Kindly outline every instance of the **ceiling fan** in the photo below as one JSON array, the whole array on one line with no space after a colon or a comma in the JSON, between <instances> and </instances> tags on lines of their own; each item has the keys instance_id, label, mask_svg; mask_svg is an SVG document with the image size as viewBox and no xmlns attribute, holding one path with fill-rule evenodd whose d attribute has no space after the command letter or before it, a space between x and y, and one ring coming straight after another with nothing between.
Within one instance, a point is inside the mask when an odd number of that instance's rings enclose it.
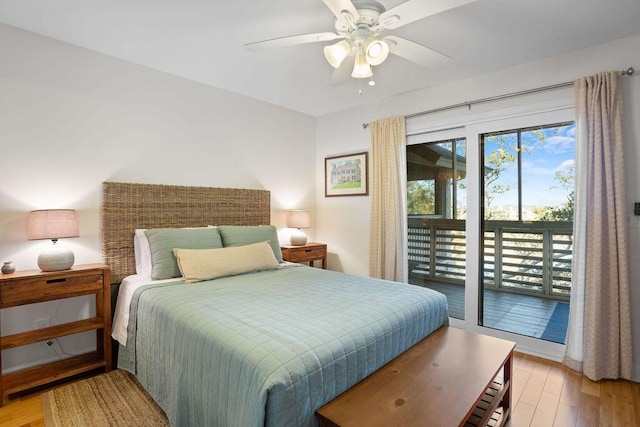
<instances>
[{"instance_id":1,"label":"ceiling fan","mask_svg":"<svg viewBox=\"0 0 640 427\"><path fill-rule=\"evenodd\" d=\"M308 43L325 42L342 39L334 44L325 46L324 53L327 60L335 69L332 79L333 84L345 83L349 76L359 79L370 78L369 85L374 85L372 67L382 64L391 53L426 67L439 60L452 60L448 56L406 39L389 34L384 34L386 30L393 30L410 23L444 11L470 3L477 0L409 0L388 10L381 4L374 0L322 0L336 17L335 24L335 32L328 32L296 35L249 43L245 44L245 48L250 51Z\"/></svg>"}]
</instances>

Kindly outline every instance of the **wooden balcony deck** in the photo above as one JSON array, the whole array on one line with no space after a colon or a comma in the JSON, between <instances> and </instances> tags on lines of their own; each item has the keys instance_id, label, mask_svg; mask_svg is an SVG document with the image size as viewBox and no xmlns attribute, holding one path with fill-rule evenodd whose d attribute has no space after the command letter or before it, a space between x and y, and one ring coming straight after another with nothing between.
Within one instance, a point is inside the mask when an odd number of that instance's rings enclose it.
<instances>
[{"instance_id":1,"label":"wooden balcony deck","mask_svg":"<svg viewBox=\"0 0 640 427\"><path fill-rule=\"evenodd\" d=\"M564 344L566 334L571 283L572 247L572 222L562 222L484 221L483 253L484 307L483 326ZM408 240L409 282L434 289L446 295L448 299L450 317L464 319L464 288L467 258L465 221L417 215L408 217Z\"/></svg>"},{"instance_id":2,"label":"wooden balcony deck","mask_svg":"<svg viewBox=\"0 0 640 427\"><path fill-rule=\"evenodd\" d=\"M564 343L568 318L568 302L527 295L489 290L485 290L484 319L484 326L555 342ZM455 318L464 319L464 285L430 281L410 276L409 283L430 288L440 292L447 296L450 316Z\"/></svg>"}]
</instances>

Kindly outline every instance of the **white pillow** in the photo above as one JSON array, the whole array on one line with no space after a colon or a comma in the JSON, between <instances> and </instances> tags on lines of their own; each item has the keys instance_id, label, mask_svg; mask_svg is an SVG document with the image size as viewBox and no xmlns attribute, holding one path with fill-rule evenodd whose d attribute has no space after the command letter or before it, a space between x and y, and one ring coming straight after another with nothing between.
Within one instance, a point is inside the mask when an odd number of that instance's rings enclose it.
<instances>
[{"instance_id":1,"label":"white pillow","mask_svg":"<svg viewBox=\"0 0 640 427\"><path fill-rule=\"evenodd\" d=\"M175 248L174 253L177 259L179 269L184 279L185 283L189 283L256 271L280 268L268 240L266 241L247 245L212 249L183 249Z\"/></svg>"},{"instance_id":2,"label":"white pillow","mask_svg":"<svg viewBox=\"0 0 640 427\"><path fill-rule=\"evenodd\" d=\"M151 277L152 265L151 252L149 242L145 233L145 229L136 229L134 236L134 248L136 268L136 272L138 275Z\"/></svg>"}]
</instances>

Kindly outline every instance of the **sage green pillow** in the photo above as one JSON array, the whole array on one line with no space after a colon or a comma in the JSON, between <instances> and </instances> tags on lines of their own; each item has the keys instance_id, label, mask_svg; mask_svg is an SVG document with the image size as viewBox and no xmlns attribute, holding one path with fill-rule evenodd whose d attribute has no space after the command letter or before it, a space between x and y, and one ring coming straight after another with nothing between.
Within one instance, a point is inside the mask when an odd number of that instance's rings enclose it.
<instances>
[{"instance_id":1,"label":"sage green pillow","mask_svg":"<svg viewBox=\"0 0 640 427\"><path fill-rule=\"evenodd\" d=\"M263 225L259 226L218 226L218 228L224 247L228 247L241 246L266 241L268 241L279 264L282 262L282 254L278 239L276 227L272 225Z\"/></svg>"},{"instance_id":2,"label":"sage green pillow","mask_svg":"<svg viewBox=\"0 0 640 427\"><path fill-rule=\"evenodd\" d=\"M161 228L159 229L149 229L145 231L149 244L152 264L151 277L155 280L159 280L180 277L181 275L174 252L174 248L193 249L214 249L223 247L221 237L216 228Z\"/></svg>"}]
</instances>

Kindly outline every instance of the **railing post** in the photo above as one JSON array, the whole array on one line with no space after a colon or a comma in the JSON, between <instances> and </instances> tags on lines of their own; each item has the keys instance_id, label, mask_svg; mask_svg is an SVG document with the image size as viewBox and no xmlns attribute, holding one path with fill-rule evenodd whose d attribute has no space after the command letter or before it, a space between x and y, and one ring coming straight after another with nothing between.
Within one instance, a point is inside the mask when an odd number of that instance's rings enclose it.
<instances>
[{"instance_id":1,"label":"railing post","mask_svg":"<svg viewBox=\"0 0 640 427\"><path fill-rule=\"evenodd\" d=\"M495 228L494 235L494 286L498 289L502 287L502 270L503 236L503 228L499 226Z\"/></svg>"},{"instance_id":2,"label":"railing post","mask_svg":"<svg viewBox=\"0 0 640 427\"><path fill-rule=\"evenodd\" d=\"M553 240L552 236L553 232L550 228L544 228L543 231L543 294L547 296L551 295L551 291L553 278Z\"/></svg>"},{"instance_id":3,"label":"railing post","mask_svg":"<svg viewBox=\"0 0 640 427\"><path fill-rule=\"evenodd\" d=\"M429 274L430 278L435 279L436 275L437 262L437 227L434 225L430 225L430 249L429 270Z\"/></svg>"}]
</instances>

